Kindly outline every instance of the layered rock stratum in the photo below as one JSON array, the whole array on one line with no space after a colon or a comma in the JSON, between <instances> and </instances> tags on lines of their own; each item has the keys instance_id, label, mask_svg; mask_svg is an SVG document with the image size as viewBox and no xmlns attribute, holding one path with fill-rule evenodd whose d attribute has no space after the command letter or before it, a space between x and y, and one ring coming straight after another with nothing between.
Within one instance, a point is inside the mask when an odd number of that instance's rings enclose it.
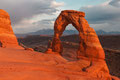
<instances>
[{"instance_id":1,"label":"layered rock stratum","mask_svg":"<svg viewBox=\"0 0 120 80\"><path fill-rule=\"evenodd\" d=\"M14 48L17 47L18 45L18 43L10 25L10 20L7 13L3 10L0 10L0 19L1 17L0 24L0 29L5 31L0 31L1 34L0 39L1 40L0 45L3 46L3 45L7 47L3 47L0 47L0 80L110 80L114 79L115 80L119 79L110 75L105 60L104 62L104 57L103 59L99 58L92 58L92 60L88 57L85 56L80 58L76 61L69 61L63 58L59 53L57 54L51 54L55 52L51 51L47 51L49 52L49 54L39 53L41 52L36 52L32 50L24 50L24 49L20 47L18 48ZM15 47L12 47L13 44ZM10 37L9 38L9 39L6 38ZM92 54L91 51L90 53ZM4 21L5 19L5 23ZM10 46L8 47L6 46Z\"/></svg>"}]
</instances>

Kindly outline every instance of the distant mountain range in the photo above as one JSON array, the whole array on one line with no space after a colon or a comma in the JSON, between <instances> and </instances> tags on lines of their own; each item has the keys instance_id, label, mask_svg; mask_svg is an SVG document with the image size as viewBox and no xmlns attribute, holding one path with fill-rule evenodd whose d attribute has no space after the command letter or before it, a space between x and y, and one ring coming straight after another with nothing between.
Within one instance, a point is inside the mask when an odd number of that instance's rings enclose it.
<instances>
[{"instance_id":1,"label":"distant mountain range","mask_svg":"<svg viewBox=\"0 0 120 80\"><path fill-rule=\"evenodd\" d=\"M120 32L118 31L113 31L107 32L102 30L98 30L96 31L97 35L120 35Z\"/></svg>"},{"instance_id":2,"label":"distant mountain range","mask_svg":"<svg viewBox=\"0 0 120 80\"><path fill-rule=\"evenodd\" d=\"M42 29L44 30L35 31L37 32L32 32L25 34L16 34L17 37L24 37L30 35L53 35L54 34L54 30L50 29ZM98 30L96 31L97 35L119 35L120 33L120 32L116 31L108 32L106 32L102 30ZM78 34L78 31L76 30L65 30L63 34L66 35Z\"/></svg>"}]
</instances>

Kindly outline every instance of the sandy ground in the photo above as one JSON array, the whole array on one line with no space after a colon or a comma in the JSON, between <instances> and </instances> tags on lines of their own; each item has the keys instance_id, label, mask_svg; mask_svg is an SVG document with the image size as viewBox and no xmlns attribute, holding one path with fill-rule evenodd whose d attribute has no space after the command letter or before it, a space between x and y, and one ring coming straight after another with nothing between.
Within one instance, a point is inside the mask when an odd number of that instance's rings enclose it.
<instances>
[{"instance_id":1,"label":"sandy ground","mask_svg":"<svg viewBox=\"0 0 120 80\"><path fill-rule=\"evenodd\" d=\"M57 71L58 69L56 68L58 64L66 64L67 61L63 58L62 57L57 55L45 54L32 51L28 51L23 49L7 48L0 48L0 80L67 80L69 79L69 75L66 75L69 73L65 73L63 69L59 69L58 73ZM73 75L73 72L71 71L69 71L71 76L76 76L76 79L78 75ZM61 67L63 66L58 66ZM81 78L82 80L82 77Z\"/></svg>"},{"instance_id":2,"label":"sandy ground","mask_svg":"<svg viewBox=\"0 0 120 80\"><path fill-rule=\"evenodd\" d=\"M52 58L50 57L49 56L51 55L48 55L48 57L46 55L46 58L42 58L45 56L41 53L35 52L23 50L24 49L18 49L6 48L8 49L4 48L0 48L0 80L40 80L41 77L41 79L44 78L46 80L50 80L50 78L54 76L51 71L52 67L50 68L51 67L47 65L50 65L58 63L56 62L55 62L48 58ZM46 76L47 74L47 78ZM50 73L49 71L50 70Z\"/></svg>"},{"instance_id":3,"label":"sandy ground","mask_svg":"<svg viewBox=\"0 0 120 80\"><path fill-rule=\"evenodd\" d=\"M90 65L90 62L86 60L75 61L73 62L68 61L59 55L47 54L42 53L38 52L25 50L22 48L0 48L0 80L102 80L98 78L89 73L84 72L81 70L82 68L87 66Z\"/></svg>"}]
</instances>

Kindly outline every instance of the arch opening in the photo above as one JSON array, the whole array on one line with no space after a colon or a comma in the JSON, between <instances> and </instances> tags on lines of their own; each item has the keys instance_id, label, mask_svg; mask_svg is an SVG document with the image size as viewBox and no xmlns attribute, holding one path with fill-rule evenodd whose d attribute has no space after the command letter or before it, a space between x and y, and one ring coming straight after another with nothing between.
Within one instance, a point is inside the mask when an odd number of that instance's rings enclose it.
<instances>
[{"instance_id":1,"label":"arch opening","mask_svg":"<svg viewBox=\"0 0 120 80\"><path fill-rule=\"evenodd\" d=\"M63 32L63 33L60 38L62 46L63 46L63 52L61 54L64 58L70 61L72 61L76 60L77 54L76 53L79 46L78 44L79 42L79 38L78 33L79 33L72 24L68 24Z\"/></svg>"}]
</instances>

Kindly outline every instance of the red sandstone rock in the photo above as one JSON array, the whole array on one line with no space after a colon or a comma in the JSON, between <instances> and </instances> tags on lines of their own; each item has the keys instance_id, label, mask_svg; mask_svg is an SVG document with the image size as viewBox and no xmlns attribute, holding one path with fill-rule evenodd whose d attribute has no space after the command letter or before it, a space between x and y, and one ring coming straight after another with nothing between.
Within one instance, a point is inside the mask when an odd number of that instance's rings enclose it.
<instances>
[{"instance_id":1,"label":"red sandstone rock","mask_svg":"<svg viewBox=\"0 0 120 80\"><path fill-rule=\"evenodd\" d=\"M79 37L80 41L79 44L79 48L77 52L77 56L78 58L81 63L78 65L82 66L82 64L87 64L86 66L82 67L79 68L84 72L85 72L89 75L99 77L100 79L101 80L110 80L112 79L109 73L109 70L107 66L105 61L104 60L105 58L105 54L103 49L96 34L96 33L93 28L90 27L88 23L84 17L85 17L85 13L83 12L76 11L72 10L64 10L66 11L62 11L56 20L54 26L54 35L51 45L51 47L49 47L47 53L57 53L61 54L63 49L60 39L61 36L63 32L68 24L72 24L78 31L79 33ZM88 60L88 62L81 62L84 60ZM65 68L69 68L68 66ZM73 63L72 66L73 68ZM76 64L78 64L77 62Z\"/></svg>"},{"instance_id":2,"label":"red sandstone rock","mask_svg":"<svg viewBox=\"0 0 120 80\"><path fill-rule=\"evenodd\" d=\"M7 48L0 48L0 80L111 80L111 77L106 70L106 68L102 66L106 66L106 65L105 61L99 60L98 62L96 59L92 65L95 65L94 69L90 69L93 71L84 70L88 67L89 68L91 67L91 62L87 59L81 59L77 61L69 61L65 60L62 56L50 54L44 54L39 52L29 51L23 49Z\"/></svg>"},{"instance_id":3,"label":"red sandstone rock","mask_svg":"<svg viewBox=\"0 0 120 80\"><path fill-rule=\"evenodd\" d=\"M52 48L53 52L63 53L62 52L63 48L62 47L60 39L60 37L68 24L72 24L78 31L79 32L79 36L80 40L79 47L78 52L77 50L78 58L85 56L83 57L87 57L91 59L94 58L105 59L105 54L103 49L96 34L96 33L93 28L90 27L88 23L84 17L85 17L85 13L83 12L71 10L64 10L66 11L62 11L56 20L54 26L54 37L52 43Z\"/></svg>"},{"instance_id":4,"label":"red sandstone rock","mask_svg":"<svg viewBox=\"0 0 120 80\"><path fill-rule=\"evenodd\" d=\"M11 25L10 17L8 13L5 11L1 9L0 10L0 39L1 47L15 46L19 44L18 43L16 37L13 32Z\"/></svg>"},{"instance_id":5,"label":"red sandstone rock","mask_svg":"<svg viewBox=\"0 0 120 80\"><path fill-rule=\"evenodd\" d=\"M26 50L30 51L34 51L34 49L30 48L23 48Z\"/></svg>"}]
</instances>

